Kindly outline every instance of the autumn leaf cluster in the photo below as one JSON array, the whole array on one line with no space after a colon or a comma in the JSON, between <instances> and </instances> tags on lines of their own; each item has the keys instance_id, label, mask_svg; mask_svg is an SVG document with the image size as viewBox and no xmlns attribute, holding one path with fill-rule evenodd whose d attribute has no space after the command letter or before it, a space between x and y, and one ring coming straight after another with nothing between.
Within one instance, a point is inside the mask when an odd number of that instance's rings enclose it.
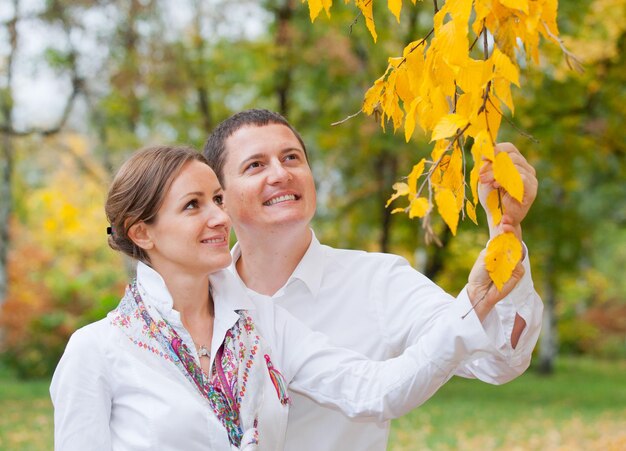
<instances>
[{"instance_id":1,"label":"autumn leaf cluster","mask_svg":"<svg viewBox=\"0 0 626 451\"><path fill-rule=\"evenodd\" d=\"M541 37L559 44L557 22L557 0L446 0L441 6L434 0L433 27L428 34L408 44L399 57L389 57L388 67L365 94L362 111L378 118L383 129L392 124L394 132L403 127L406 141L411 140L417 126L435 143L429 159L424 158L415 164L405 181L397 183L387 205L399 198L405 198L405 206L394 208L393 213L404 212L412 218L421 218L428 237L435 237L430 226L430 215L435 207L452 232L456 234L459 220L466 215L477 224L476 209L479 203L478 188L479 169L485 160L492 162L496 181L514 198L521 202L524 193L522 180L508 154L493 152L505 109L514 113L511 85L520 86L518 58L537 65L539 58L538 49ZM516 263L505 257L516 253L517 244L490 249L500 263L509 261L504 270L489 271L498 288L508 279ZM374 41L378 39L372 9L381 4L381 0L353 0ZM485 202L497 226L502 216L501 191L495 190ZM323 9L329 16L333 0L308 0L311 20L315 20ZM387 0L387 7L399 22L403 4L402 0ZM473 162L467 182L465 149L469 149Z\"/></svg>"}]
</instances>

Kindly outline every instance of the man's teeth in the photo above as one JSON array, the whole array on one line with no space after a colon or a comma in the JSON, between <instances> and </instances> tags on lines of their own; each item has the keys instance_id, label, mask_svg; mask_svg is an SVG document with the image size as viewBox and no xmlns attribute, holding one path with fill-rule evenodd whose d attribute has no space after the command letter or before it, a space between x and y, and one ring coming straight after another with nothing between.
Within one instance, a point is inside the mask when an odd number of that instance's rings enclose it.
<instances>
[{"instance_id":1,"label":"man's teeth","mask_svg":"<svg viewBox=\"0 0 626 451\"><path fill-rule=\"evenodd\" d=\"M206 240L202 240L203 243L214 244L216 244L221 243L225 241L224 237L219 237L221 238L215 238Z\"/></svg>"},{"instance_id":2,"label":"man's teeth","mask_svg":"<svg viewBox=\"0 0 626 451\"><path fill-rule=\"evenodd\" d=\"M264 205L269 206L282 202L292 200L296 200L296 196L292 194L288 195L285 195L274 198L264 203Z\"/></svg>"}]
</instances>

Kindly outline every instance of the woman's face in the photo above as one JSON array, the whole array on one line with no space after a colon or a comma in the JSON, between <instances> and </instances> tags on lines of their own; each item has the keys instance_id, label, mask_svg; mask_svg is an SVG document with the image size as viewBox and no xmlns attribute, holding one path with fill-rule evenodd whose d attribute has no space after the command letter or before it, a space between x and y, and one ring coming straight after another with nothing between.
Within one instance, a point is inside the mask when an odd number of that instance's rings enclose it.
<instances>
[{"instance_id":1,"label":"woman's face","mask_svg":"<svg viewBox=\"0 0 626 451\"><path fill-rule=\"evenodd\" d=\"M210 167L203 163L195 160L186 164L171 185L157 214L156 219L152 224L145 224L146 232L151 246L147 250L152 266L163 276L171 272L178 275L186 274L205 275L227 267L231 261L229 247L230 219L223 210L223 196L221 187L215 174Z\"/></svg>"}]
</instances>

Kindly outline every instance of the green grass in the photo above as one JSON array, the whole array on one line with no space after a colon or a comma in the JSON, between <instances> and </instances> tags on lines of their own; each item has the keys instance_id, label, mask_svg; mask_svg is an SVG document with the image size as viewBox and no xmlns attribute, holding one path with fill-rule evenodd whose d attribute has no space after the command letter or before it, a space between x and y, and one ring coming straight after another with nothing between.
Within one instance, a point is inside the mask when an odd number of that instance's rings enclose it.
<instances>
[{"instance_id":1,"label":"green grass","mask_svg":"<svg viewBox=\"0 0 626 451\"><path fill-rule=\"evenodd\" d=\"M612 362L578 358L562 358L557 363L556 373L550 377L539 376L532 369L514 381L501 386L493 386L473 380L454 378L423 406L402 418L394 421L389 448L394 451L431 449L436 450L513 449L530 450L561 449L571 450L606 449L626 449L626 361Z\"/></svg>"},{"instance_id":2,"label":"green grass","mask_svg":"<svg viewBox=\"0 0 626 451\"><path fill-rule=\"evenodd\" d=\"M542 378L531 370L511 383L501 386L493 386L476 381L454 378L423 406L393 423L389 449L393 451L422 450L626 450L626 361L611 362L579 358L563 358L558 361L556 375ZM52 450L53 436L52 408L48 393L49 381L19 381L7 371L0 368L0 403L2 410L0 417L0 450L26 451Z\"/></svg>"},{"instance_id":3,"label":"green grass","mask_svg":"<svg viewBox=\"0 0 626 451\"><path fill-rule=\"evenodd\" d=\"M49 380L29 381L19 381L5 369L0 368L0 406L2 406L0 417L0 450L15 451L40 451L53 449L53 430L52 407L48 392Z\"/></svg>"}]
</instances>

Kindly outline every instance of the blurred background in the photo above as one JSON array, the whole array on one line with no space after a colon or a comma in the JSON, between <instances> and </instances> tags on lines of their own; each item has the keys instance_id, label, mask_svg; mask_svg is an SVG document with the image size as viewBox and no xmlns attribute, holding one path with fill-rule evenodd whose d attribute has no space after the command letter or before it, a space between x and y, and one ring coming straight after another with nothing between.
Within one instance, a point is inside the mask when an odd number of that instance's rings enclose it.
<instances>
[{"instance_id":1,"label":"blurred background","mask_svg":"<svg viewBox=\"0 0 626 451\"><path fill-rule=\"evenodd\" d=\"M375 119L361 115L334 127L330 124L360 111L363 94L387 66L387 57L400 54L405 44L427 34L432 26L433 4L405 1L400 25L379 1L375 14L379 41L375 46L353 4L334 3L331 18L321 17L312 25L306 5L297 0L1 0L0 5L0 405L0 450L52 449L52 407L47 393L50 377L72 331L103 316L117 304L132 270L130 263L108 248L103 204L110 179L121 162L137 149L155 143L180 143L201 147L212 127L236 111L252 107L278 110L300 131L307 145L320 195L314 227L320 240L333 246L398 253L453 294L459 291L488 234L484 218L478 227L465 220L454 238L440 220L433 223L443 246L425 245L421 224L383 208L395 182L408 173L413 164L431 152L428 137L417 135L407 144L402 133L383 133ZM543 42L540 66L527 67L522 59L522 88L514 91L515 115L501 127L500 141L513 141L537 170L541 189L524 227L524 240L529 248L535 286L545 302L544 330L530 370L520 378L500 388L455 378L424 406L394 423L389 449L626 449L626 53L626 0L572 0L559 4L559 26L566 45L584 62L584 74L569 71L558 46Z\"/></svg>"}]
</instances>

